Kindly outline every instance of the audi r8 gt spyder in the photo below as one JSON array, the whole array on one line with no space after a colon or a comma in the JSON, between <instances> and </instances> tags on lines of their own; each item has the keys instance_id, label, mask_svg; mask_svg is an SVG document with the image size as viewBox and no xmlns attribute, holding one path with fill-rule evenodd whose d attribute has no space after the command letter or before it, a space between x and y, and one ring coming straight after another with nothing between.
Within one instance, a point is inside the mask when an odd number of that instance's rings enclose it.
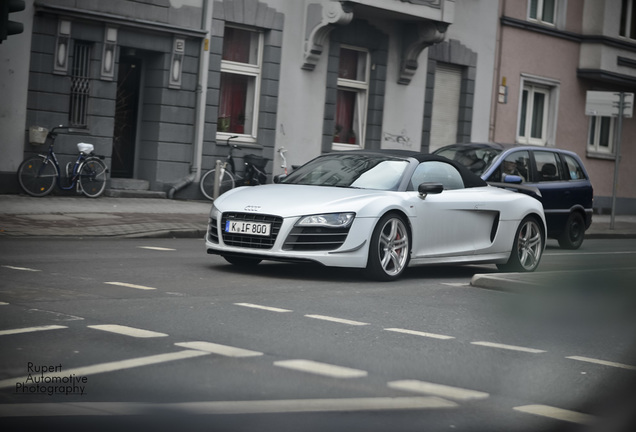
<instances>
[{"instance_id":1,"label":"audi r8 gt spyder","mask_svg":"<svg viewBox=\"0 0 636 432\"><path fill-rule=\"evenodd\" d=\"M432 264L494 263L503 271L533 272L540 263L546 240L546 225L542 204L532 196L489 185L461 164L440 156L396 150L358 150L325 154L314 159L272 184L232 189L216 199L212 207L205 242L207 253L221 255L231 264L243 266L255 265L264 260L319 263L327 266L361 268L373 279L386 281L398 279L409 265Z\"/></svg>"}]
</instances>

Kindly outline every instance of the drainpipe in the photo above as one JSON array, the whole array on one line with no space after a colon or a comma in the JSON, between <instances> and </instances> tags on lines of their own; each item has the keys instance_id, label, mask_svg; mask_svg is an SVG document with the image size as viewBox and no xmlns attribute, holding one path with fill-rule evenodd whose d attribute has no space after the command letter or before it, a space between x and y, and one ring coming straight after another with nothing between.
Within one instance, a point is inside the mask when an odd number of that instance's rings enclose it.
<instances>
[{"instance_id":1,"label":"drainpipe","mask_svg":"<svg viewBox=\"0 0 636 432\"><path fill-rule=\"evenodd\" d=\"M207 86L209 66L209 43L211 35L213 0L203 0L203 16L202 27L206 32L206 37L202 42L198 77L196 110L195 128L195 132L191 170L190 174L179 181L172 186L168 193L168 198L173 199L175 193L194 182L199 182L201 177L203 142L205 123L205 112L207 97Z\"/></svg>"}]
</instances>

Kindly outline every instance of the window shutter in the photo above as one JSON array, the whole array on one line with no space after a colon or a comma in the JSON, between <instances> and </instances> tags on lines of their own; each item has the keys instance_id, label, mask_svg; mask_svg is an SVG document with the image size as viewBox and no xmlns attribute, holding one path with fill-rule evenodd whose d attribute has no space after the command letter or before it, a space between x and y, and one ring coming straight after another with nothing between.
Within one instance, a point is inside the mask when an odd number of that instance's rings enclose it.
<instances>
[{"instance_id":1,"label":"window shutter","mask_svg":"<svg viewBox=\"0 0 636 432\"><path fill-rule=\"evenodd\" d=\"M456 143L457 139L459 110L462 74L461 68L438 64L436 70L433 100L433 106L431 130L431 136L429 150L431 152L446 145Z\"/></svg>"}]
</instances>

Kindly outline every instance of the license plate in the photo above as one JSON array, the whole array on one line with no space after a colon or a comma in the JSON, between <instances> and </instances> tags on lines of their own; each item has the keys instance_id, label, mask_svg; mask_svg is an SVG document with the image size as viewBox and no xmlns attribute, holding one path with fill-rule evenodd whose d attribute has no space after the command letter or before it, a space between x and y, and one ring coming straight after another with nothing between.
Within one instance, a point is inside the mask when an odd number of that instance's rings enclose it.
<instances>
[{"instance_id":1,"label":"license plate","mask_svg":"<svg viewBox=\"0 0 636 432\"><path fill-rule=\"evenodd\" d=\"M269 236L271 231L271 224L269 223L251 222L227 220L225 227L225 232L229 233L240 234L244 234L264 236Z\"/></svg>"}]
</instances>

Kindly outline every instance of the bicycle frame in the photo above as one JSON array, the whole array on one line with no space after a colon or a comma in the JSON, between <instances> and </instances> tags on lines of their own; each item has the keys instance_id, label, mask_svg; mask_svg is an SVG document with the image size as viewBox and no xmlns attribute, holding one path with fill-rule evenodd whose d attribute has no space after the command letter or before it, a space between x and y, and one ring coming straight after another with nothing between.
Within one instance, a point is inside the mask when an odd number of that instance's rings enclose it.
<instances>
[{"instance_id":1,"label":"bicycle frame","mask_svg":"<svg viewBox=\"0 0 636 432\"><path fill-rule=\"evenodd\" d=\"M231 144L230 140L239 137L237 136L231 136L226 141L229 148L229 152L221 169L227 169L228 164L232 174L236 176L236 178L239 182L238 186L262 184L261 178L266 178L267 176L265 172L261 170L253 164L246 162L244 164L245 168L243 177L237 174L233 154L234 149L242 149L236 144Z\"/></svg>"},{"instance_id":2,"label":"bicycle frame","mask_svg":"<svg viewBox=\"0 0 636 432\"><path fill-rule=\"evenodd\" d=\"M56 185L62 190L71 190L77 186L77 182L81 165L87 157L80 153L74 163L72 172L68 179L68 186L63 186L62 181L61 168L53 148L55 138L53 135L46 155L42 154L37 155L44 159L44 165L51 162L55 165L57 172Z\"/></svg>"}]
</instances>

